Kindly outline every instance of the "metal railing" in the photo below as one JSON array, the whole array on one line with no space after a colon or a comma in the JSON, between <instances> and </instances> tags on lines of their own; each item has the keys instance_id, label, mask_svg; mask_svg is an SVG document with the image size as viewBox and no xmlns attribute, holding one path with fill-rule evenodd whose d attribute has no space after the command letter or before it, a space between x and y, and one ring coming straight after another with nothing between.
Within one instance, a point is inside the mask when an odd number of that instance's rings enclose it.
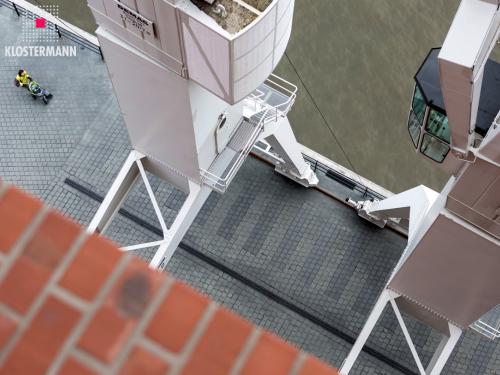
<instances>
[{"instance_id":1,"label":"metal railing","mask_svg":"<svg viewBox=\"0 0 500 375\"><path fill-rule=\"evenodd\" d=\"M497 305L496 307L476 321L470 327L477 332L486 337L492 340L500 338L500 305Z\"/></svg>"},{"instance_id":2,"label":"metal railing","mask_svg":"<svg viewBox=\"0 0 500 375\"><path fill-rule=\"evenodd\" d=\"M312 170L316 173L320 172L327 177L332 179L349 188L362 194L364 197L381 200L385 199L386 197L369 188L358 181L352 178L332 169L326 165L311 157L305 154L302 154L306 162L311 166Z\"/></svg>"},{"instance_id":3,"label":"metal railing","mask_svg":"<svg viewBox=\"0 0 500 375\"><path fill-rule=\"evenodd\" d=\"M58 34L59 38L65 38L99 55L103 58L100 46L99 46L96 38L93 42L89 38L82 36L83 33L77 32L77 28L71 25L66 24L65 22L56 18L55 16L47 17L48 13L41 9L24 1L0 0L0 5L12 10L16 13L18 17L25 17L33 20L40 17L46 19L46 28L52 30ZM27 9L27 4L30 4L29 9Z\"/></svg>"},{"instance_id":4,"label":"metal railing","mask_svg":"<svg viewBox=\"0 0 500 375\"><path fill-rule=\"evenodd\" d=\"M295 101L297 90L296 86L275 75L272 75L249 96L245 99L246 103L247 109L253 111L253 115L247 119L243 119L230 138L235 137L242 126L253 126L252 132L247 135L248 138L243 146L236 151L236 155L222 173L216 173L214 170L218 165L219 158L231 144L231 139L226 148L214 161L208 170L201 168L200 172L204 183L221 193L225 192L241 166L255 144L265 125L271 122L276 122L281 118L286 116Z\"/></svg>"},{"instance_id":5,"label":"metal railing","mask_svg":"<svg viewBox=\"0 0 500 375\"><path fill-rule=\"evenodd\" d=\"M261 106L264 110L267 108L271 110L266 113L264 121L264 125L270 122L277 121L279 117L285 117L288 113L293 105L294 104L297 92L297 87L291 83L276 75L270 74L272 75L245 100L247 100L257 106Z\"/></svg>"}]
</instances>

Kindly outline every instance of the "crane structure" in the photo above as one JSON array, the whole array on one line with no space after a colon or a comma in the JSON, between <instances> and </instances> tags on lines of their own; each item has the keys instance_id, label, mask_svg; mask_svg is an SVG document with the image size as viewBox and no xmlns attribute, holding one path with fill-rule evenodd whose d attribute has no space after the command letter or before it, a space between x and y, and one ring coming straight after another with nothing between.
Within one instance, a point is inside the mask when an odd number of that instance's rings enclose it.
<instances>
[{"instance_id":1,"label":"crane structure","mask_svg":"<svg viewBox=\"0 0 500 375\"><path fill-rule=\"evenodd\" d=\"M137 180L141 176L164 234L162 240L123 247L125 251L154 247L158 248L150 264L154 268L164 269L197 214L212 191L225 192L255 143L265 140L276 156L276 170L305 186L315 186L319 180L304 160L286 115L294 103L297 87L272 74L285 51L292 28L294 0L269 0L257 9L254 0L225 1L231 6L200 0L87 0L99 27L96 32L133 148L88 228L89 233L105 231ZM148 172L186 192L187 197L169 228L165 222L147 176Z\"/></svg>"},{"instance_id":2,"label":"crane structure","mask_svg":"<svg viewBox=\"0 0 500 375\"><path fill-rule=\"evenodd\" d=\"M491 339L500 338L500 274L498 270L500 260L500 65L488 59L499 37L500 19L500 2L496 0L462 0L443 45L441 49L432 49L415 77L416 85L409 117L408 128L413 144L418 151L440 165L453 175L439 194L433 190L420 186L379 201L350 202L357 210L359 215L382 227L390 220L408 220L408 244L339 372L344 375L348 374L388 303L395 313L420 374L435 375L440 374L459 338L464 330L471 328ZM401 311L440 332L443 338L429 363L425 367L415 348Z\"/></svg>"},{"instance_id":3,"label":"crane structure","mask_svg":"<svg viewBox=\"0 0 500 375\"><path fill-rule=\"evenodd\" d=\"M99 27L97 34L133 148L88 228L89 232L104 233L140 175L165 236L159 241L127 246L123 250L158 247L150 267L164 269L190 225L212 191L224 193L256 142L265 140L277 161L276 170L305 186L315 186L319 181L303 158L287 117L296 95L295 86L272 74L284 52L291 34L294 0L219 0L87 0ZM440 194L421 186L379 201L350 202L362 217L383 228L389 219L408 223L408 243L351 351L341 367L341 374L348 375L387 304L393 308L421 375L439 375L463 331L470 327L492 339L500 337L500 273L500 118L500 64L487 60L498 38L500 21L499 0L462 0L442 48L431 50L415 78L416 83L408 124L411 139L417 151L453 174ZM147 176L148 171L187 193L187 197L170 227L166 225ZM443 338L430 362L425 367L416 350L401 312L418 319L442 334Z\"/></svg>"}]
</instances>

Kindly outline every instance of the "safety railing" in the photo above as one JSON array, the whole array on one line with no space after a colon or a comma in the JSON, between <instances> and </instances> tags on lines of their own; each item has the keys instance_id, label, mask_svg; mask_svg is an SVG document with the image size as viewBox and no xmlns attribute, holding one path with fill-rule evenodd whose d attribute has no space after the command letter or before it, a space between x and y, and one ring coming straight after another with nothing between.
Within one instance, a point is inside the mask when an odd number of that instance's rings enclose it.
<instances>
[{"instance_id":1,"label":"safety railing","mask_svg":"<svg viewBox=\"0 0 500 375\"><path fill-rule=\"evenodd\" d=\"M254 145L263 130L265 125L271 122L276 122L281 118L286 116L295 101L297 90L296 86L273 74L249 96L245 100L245 112L252 115L242 119L239 125L231 136L229 143L214 161L208 170L201 168L200 171L203 182L215 190L222 193L225 192ZM225 166L223 161L227 156L228 153L235 154L227 166Z\"/></svg>"},{"instance_id":2,"label":"safety railing","mask_svg":"<svg viewBox=\"0 0 500 375\"><path fill-rule=\"evenodd\" d=\"M297 87L289 82L278 76L273 74L249 96L245 99L247 107L261 108L255 111L255 117L264 116L264 125L270 122L277 121L281 117L286 116L293 105L295 101L297 91Z\"/></svg>"},{"instance_id":3,"label":"safety railing","mask_svg":"<svg viewBox=\"0 0 500 375\"><path fill-rule=\"evenodd\" d=\"M471 325L471 328L482 335L492 340L500 338L500 305L498 305Z\"/></svg>"},{"instance_id":4,"label":"safety railing","mask_svg":"<svg viewBox=\"0 0 500 375\"><path fill-rule=\"evenodd\" d=\"M311 167L314 172L323 174L324 176L334 180L343 185L351 189L360 193L365 197L369 199L375 199L382 200L386 198L386 197L369 188L358 181L337 171L332 169L326 165L315 159L305 154L303 154L304 159Z\"/></svg>"},{"instance_id":5,"label":"safety railing","mask_svg":"<svg viewBox=\"0 0 500 375\"><path fill-rule=\"evenodd\" d=\"M65 38L99 55L103 57L98 41L96 37L78 28L63 21L46 11L24 0L0 0L0 5L12 10L16 13L18 17L25 17L29 19L44 18L46 21L46 28L52 30L58 34L59 38Z\"/></svg>"}]
</instances>

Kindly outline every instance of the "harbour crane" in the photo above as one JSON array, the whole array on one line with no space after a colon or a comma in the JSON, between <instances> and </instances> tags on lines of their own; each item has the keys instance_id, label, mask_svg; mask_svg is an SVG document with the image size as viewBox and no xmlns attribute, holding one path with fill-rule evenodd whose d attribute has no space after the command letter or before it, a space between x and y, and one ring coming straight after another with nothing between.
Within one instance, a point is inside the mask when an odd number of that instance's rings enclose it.
<instances>
[{"instance_id":1,"label":"harbour crane","mask_svg":"<svg viewBox=\"0 0 500 375\"><path fill-rule=\"evenodd\" d=\"M408 127L412 142L417 151L453 175L439 194L428 188L420 186L379 201L350 201L360 216L383 228L389 220L409 220L407 246L376 303L340 371L344 375L348 375L387 304L393 309L421 375L439 375L463 331L470 328L491 339L500 338L500 272L500 171L500 64L488 59L499 37L500 19L500 2L496 0L462 0L442 47L431 50L415 77L416 84L409 116ZM429 363L424 367L400 312L404 312L441 333L443 338Z\"/></svg>"}]
</instances>

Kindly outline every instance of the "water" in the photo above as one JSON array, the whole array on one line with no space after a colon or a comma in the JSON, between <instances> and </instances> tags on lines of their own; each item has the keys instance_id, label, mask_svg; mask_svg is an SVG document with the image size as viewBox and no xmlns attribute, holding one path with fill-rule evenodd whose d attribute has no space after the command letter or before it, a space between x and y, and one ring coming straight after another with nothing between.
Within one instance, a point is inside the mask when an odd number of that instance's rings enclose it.
<instances>
[{"instance_id":1,"label":"water","mask_svg":"<svg viewBox=\"0 0 500 375\"><path fill-rule=\"evenodd\" d=\"M293 34L286 53L276 73L299 86L298 99L289 117L300 142L396 193L421 183L437 190L442 187L447 178L437 165L416 154L409 137L406 125L409 105L414 83L413 77L430 48L441 45L458 6L460 0L296 0ZM30 0L36 4L60 4L60 17L92 33L96 27L85 0Z\"/></svg>"}]
</instances>

